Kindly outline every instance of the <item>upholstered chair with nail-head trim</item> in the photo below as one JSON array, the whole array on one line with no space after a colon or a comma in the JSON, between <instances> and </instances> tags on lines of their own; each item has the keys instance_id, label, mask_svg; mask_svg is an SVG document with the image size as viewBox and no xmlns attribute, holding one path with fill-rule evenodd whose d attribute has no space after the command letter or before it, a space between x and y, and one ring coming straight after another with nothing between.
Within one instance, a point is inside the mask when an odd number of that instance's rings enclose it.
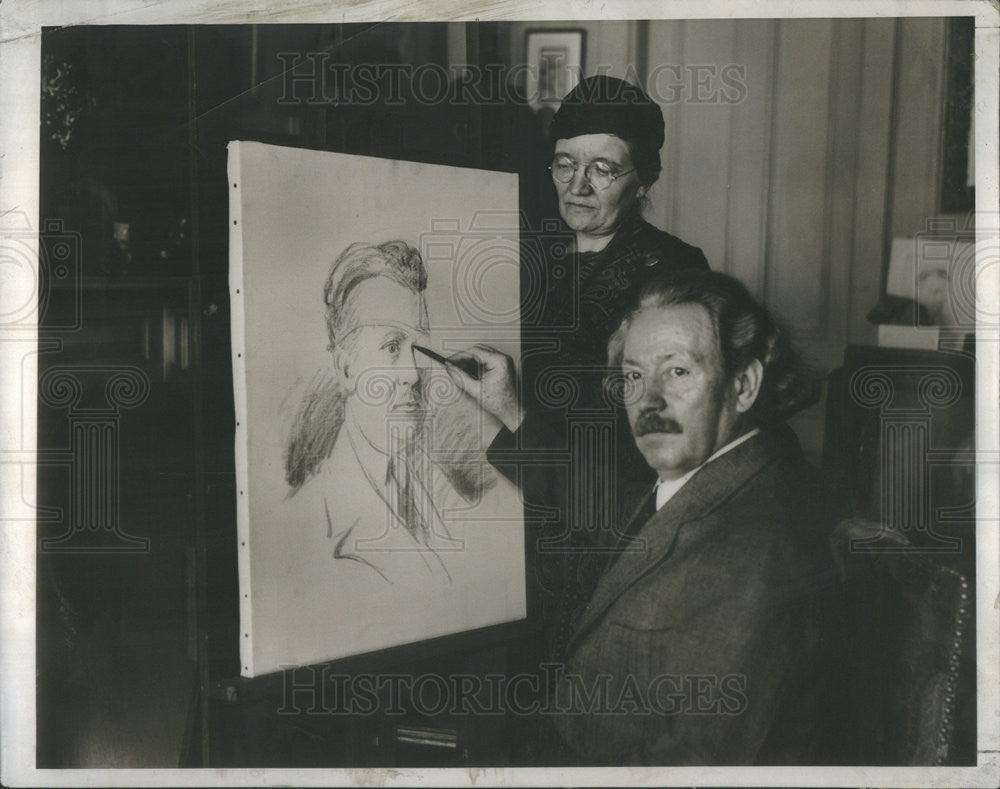
<instances>
[{"instance_id":1,"label":"upholstered chair with nail-head trim","mask_svg":"<svg viewBox=\"0 0 1000 789\"><path fill-rule=\"evenodd\" d=\"M846 636L843 655L845 688L841 731L844 762L868 765L931 765L975 763L975 648L972 586L969 580L934 554L922 551L902 534L871 520L853 519L840 522L831 540L845 585Z\"/></svg>"}]
</instances>

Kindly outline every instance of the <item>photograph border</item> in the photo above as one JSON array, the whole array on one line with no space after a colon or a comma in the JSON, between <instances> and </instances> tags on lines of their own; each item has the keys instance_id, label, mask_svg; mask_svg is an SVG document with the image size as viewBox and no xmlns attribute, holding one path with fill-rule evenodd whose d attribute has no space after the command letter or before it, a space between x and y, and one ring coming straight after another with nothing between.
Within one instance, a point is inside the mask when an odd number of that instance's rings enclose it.
<instances>
[{"instance_id":1,"label":"photograph border","mask_svg":"<svg viewBox=\"0 0 1000 789\"><path fill-rule=\"evenodd\" d=\"M976 213L995 220L980 227L976 308L985 319L977 323L976 403L977 571L978 761L977 767L717 767L413 769L195 769L37 770L34 765L35 726L35 604L36 528L16 503L34 500L37 356L37 332L0 328L0 367L4 372L0 400L0 563L0 663L3 667L0 720L2 782L9 786L106 785L437 785L699 785L798 786L886 785L903 786L996 786L1000 781L1000 606L997 473L1000 460L998 348L1000 344L1000 266L996 258L1000 205L998 141L1000 134L997 75L1000 64L1000 12L990 0L852 2L715 0L708 6L699 2L623 2L612 7L581 2L518 2L481 7L439 2L413 6L382 0L337 8L295 5L284 7L260 0L237 7L207 0L154 4L139 0L119 0L112 5L98 0L25 0L0 4L0 167L3 201L0 205L0 245L14 234L33 233L36 256L38 202L40 33L43 27L80 24L236 24L380 21L602 20L610 13L617 19L923 16L975 16L975 113ZM14 314L37 298L37 270L6 272L0 284L0 317Z\"/></svg>"}]
</instances>

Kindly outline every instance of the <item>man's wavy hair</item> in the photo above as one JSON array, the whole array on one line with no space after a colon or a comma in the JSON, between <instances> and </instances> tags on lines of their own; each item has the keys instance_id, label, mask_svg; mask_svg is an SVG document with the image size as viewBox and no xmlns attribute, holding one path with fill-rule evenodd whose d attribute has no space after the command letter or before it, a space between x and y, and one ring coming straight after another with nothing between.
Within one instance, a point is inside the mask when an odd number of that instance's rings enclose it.
<instances>
[{"instance_id":1,"label":"man's wavy hair","mask_svg":"<svg viewBox=\"0 0 1000 789\"><path fill-rule=\"evenodd\" d=\"M816 402L819 393L818 378L803 363L791 343L787 333L763 306L759 304L740 281L724 273L697 269L687 269L649 281L643 288L608 343L608 364L611 372L620 369L627 332L635 316L644 309L696 303L707 310L714 326L726 374L733 377L754 359L759 360L763 368L763 378L757 399L747 414L748 420L759 425L773 424Z\"/></svg>"},{"instance_id":2,"label":"man's wavy hair","mask_svg":"<svg viewBox=\"0 0 1000 789\"><path fill-rule=\"evenodd\" d=\"M427 286L427 275L420 252L403 241L393 240L376 245L360 242L353 243L340 254L331 267L324 288L325 316L331 351L336 348L346 332L365 318L354 314L350 298L355 288L366 281L379 277L384 277L419 294L425 291Z\"/></svg>"}]
</instances>

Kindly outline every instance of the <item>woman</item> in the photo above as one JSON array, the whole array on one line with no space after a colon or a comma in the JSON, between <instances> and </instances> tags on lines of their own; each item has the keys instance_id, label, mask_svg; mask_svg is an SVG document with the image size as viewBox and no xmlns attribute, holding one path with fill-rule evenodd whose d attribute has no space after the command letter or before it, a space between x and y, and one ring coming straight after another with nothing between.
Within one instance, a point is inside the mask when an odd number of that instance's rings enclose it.
<instances>
[{"instance_id":1,"label":"woman","mask_svg":"<svg viewBox=\"0 0 1000 789\"><path fill-rule=\"evenodd\" d=\"M562 219L574 234L577 269L576 288L580 296L579 330L571 339L574 344L586 341L589 347L580 353L603 368L607 340L630 299L651 275L686 267L708 268L703 252L654 227L642 219L640 209L661 170L659 151L664 141L664 123L661 110L640 88L612 77L594 76L582 82L566 96L551 125L554 154L551 169ZM570 305L564 302L555 308L566 310Z\"/></svg>"},{"instance_id":2,"label":"woman","mask_svg":"<svg viewBox=\"0 0 1000 789\"><path fill-rule=\"evenodd\" d=\"M539 526L536 544L544 619L569 622L553 610L575 605L586 598L608 555L593 548L615 549L621 541L628 485L651 483L654 476L637 452L623 413L603 387L608 341L627 305L650 277L683 268L708 268L702 251L652 226L641 217L641 208L661 169L659 151L664 141L664 121L660 108L640 88L611 76L597 75L581 81L564 99L549 128L554 151L550 168L561 217L569 232L550 238L545 272L545 298L537 320L522 316L523 397L517 398L511 361L502 354L480 345L454 357L476 356L484 372L477 382L448 366L454 380L506 426L491 445L489 459L505 473L517 466L526 501L560 513ZM569 459L555 462L542 474L537 453L565 450ZM550 633L550 649L557 652L564 633ZM558 254L566 236L571 238L568 253Z\"/></svg>"}]
</instances>

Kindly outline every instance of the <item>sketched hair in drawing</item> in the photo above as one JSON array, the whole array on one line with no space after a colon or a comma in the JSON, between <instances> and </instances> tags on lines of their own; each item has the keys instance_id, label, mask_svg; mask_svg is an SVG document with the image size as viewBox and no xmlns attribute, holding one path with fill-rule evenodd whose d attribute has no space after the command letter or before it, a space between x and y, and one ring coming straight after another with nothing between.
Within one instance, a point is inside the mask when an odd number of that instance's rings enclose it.
<instances>
[{"instance_id":1,"label":"sketched hair in drawing","mask_svg":"<svg viewBox=\"0 0 1000 789\"><path fill-rule=\"evenodd\" d=\"M292 496L315 474L333 449L345 418L345 406L349 393L343 386L343 378L337 371L346 367L357 338L357 331L368 319L353 297L361 284L383 277L419 296L420 325L427 330L427 313L423 295L427 285L427 274L419 251L402 241L393 240L378 244L356 242L347 247L335 260L328 274L324 288L325 319L330 351L334 362L331 369L320 371L308 382L293 417L284 453L284 474ZM474 414L465 409L449 409L448 419L436 419L436 410L419 422L415 440L422 443L423 448L448 459L439 466L459 494L468 501L474 501L496 482L481 450L474 449L478 424ZM422 398L423 376L412 384L416 397Z\"/></svg>"}]
</instances>

